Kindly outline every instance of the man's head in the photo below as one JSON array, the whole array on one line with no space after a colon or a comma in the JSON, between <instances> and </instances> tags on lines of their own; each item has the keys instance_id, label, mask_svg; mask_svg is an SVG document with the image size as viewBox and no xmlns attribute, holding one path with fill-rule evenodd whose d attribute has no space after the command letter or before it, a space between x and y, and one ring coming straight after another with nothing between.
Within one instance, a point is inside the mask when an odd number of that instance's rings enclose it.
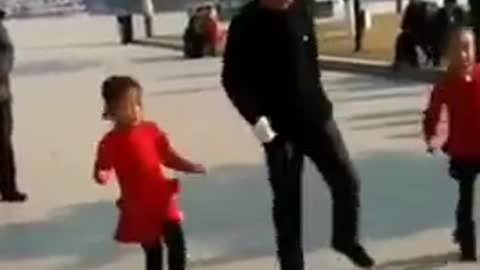
<instances>
[{"instance_id":1,"label":"man's head","mask_svg":"<svg viewBox=\"0 0 480 270\"><path fill-rule=\"evenodd\" d=\"M6 18L7 12L2 8L0 8L0 21L2 21Z\"/></svg>"},{"instance_id":2,"label":"man's head","mask_svg":"<svg viewBox=\"0 0 480 270\"><path fill-rule=\"evenodd\" d=\"M450 5L457 5L457 0L444 0L444 4L445 6Z\"/></svg>"},{"instance_id":3,"label":"man's head","mask_svg":"<svg viewBox=\"0 0 480 270\"><path fill-rule=\"evenodd\" d=\"M296 0L259 0L262 5L270 9L277 10L285 10L289 8Z\"/></svg>"},{"instance_id":4,"label":"man's head","mask_svg":"<svg viewBox=\"0 0 480 270\"><path fill-rule=\"evenodd\" d=\"M0 1L0 21L5 19L7 15L8 11L7 13L8 8L7 3L6 5L5 1Z\"/></svg>"}]
</instances>

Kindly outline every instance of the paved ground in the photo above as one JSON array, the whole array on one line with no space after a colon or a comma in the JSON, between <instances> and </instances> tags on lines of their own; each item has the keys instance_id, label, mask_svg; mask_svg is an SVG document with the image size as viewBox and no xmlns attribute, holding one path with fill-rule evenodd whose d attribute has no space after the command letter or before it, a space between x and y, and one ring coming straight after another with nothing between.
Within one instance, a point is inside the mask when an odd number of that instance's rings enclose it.
<instances>
[{"instance_id":1,"label":"paved ground","mask_svg":"<svg viewBox=\"0 0 480 270\"><path fill-rule=\"evenodd\" d=\"M148 115L168 131L177 147L184 153L206 164L210 171L207 177L185 177L182 203L188 217L185 224L193 267L204 269L274 269L269 194L261 151L247 128L227 101L219 86L220 61L216 59L185 61L175 52L152 48L118 47L113 44L115 36L107 19L88 20L82 19L76 22L64 21L11 22L10 27L18 45L18 63L14 76L16 129L15 133L21 186L31 194L30 203L23 205L0 205L0 269L5 270L91 270L142 269L142 257L137 247L119 247L111 241L116 212L112 202L116 197L116 187L102 188L93 185L90 175L95 142L109 125L100 120L102 106L99 97L99 85L102 79L113 73L132 74L141 80L146 89L145 98ZM323 80L336 106L336 114L363 181L363 233L365 241L382 266L377 269L478 269L473 265L444 264L455 256L450 234L455 196L455 186L445 175L445 161L443 157L431 158L424 153L418 130L419 112L427 86L364 76L324 72ZM305 241L310 269L353 269L349 263L327 249L330 226L329 195L320 177L309 164L304 183ZM82 38L90 37L87 44Z\"/></svg>"}]
</instances>

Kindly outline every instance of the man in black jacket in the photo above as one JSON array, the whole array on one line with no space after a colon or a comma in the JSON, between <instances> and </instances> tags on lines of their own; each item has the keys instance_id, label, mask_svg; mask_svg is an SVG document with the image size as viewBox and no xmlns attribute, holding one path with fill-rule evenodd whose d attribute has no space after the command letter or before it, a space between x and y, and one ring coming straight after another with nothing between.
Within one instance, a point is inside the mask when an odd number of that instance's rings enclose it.
<instances>
[{"instance_id":1,"label":"man in black jacket","mask_svg":"<svg viewBox=\"0 0 480 270\"><path fill-rule=\"evenodd\" d=\"M6 28L3 23L6 14L4 10L0 9L0 197L2 201L11 202L22 202L26 200L26 195L18 191L16 184L16 172L13 148L12 135L13 126L12 105L12 96L10 88L10 72L12 71L14 59L14 49Z\"/></svg>"},{"instance_id":2,"label":"man in black jacket","mask_svg":"<svg viewBox=\"0 0 480 270\"><path fill-rule=\"evenodd\" d=\"M304 156L309 157L323 175L331 191L333 202L333 230L332 245L334 249L350 258L356 265L366 268L373 266L374 262L361 245L358 238L359 186L358 178L350 160L349 155L332 114L332 105L325 92L320 81L320 72L317 60L317 48L312 15L308 12L307 5L299 0L254 0L243 8L231 23L224 58L222 82L228 96L240 113L252 127L265 149L271 187L273 192L273 214L278 250L278 256L282 270L304 270L304 262L302 246L301 219L301 178Z\"/></svg>"}]
</instances>

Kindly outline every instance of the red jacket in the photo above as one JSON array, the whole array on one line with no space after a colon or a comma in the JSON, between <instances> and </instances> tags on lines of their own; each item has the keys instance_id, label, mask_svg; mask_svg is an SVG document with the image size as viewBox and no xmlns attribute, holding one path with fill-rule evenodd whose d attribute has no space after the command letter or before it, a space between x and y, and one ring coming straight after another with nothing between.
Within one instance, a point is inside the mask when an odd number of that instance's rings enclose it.
<instances>
[{"instance_id":1,"label":"red jacket","mask_svg":"<svg viewBox=\"0 0 480 270\"><path fill-rule=\"evenodd\" d=\"M448 121L447 141L444 146L444 150L453 158L480 158L480 66L476 65L470 79L464 77L453 73L449 73L441 80L437 83L432 91L428 107L425 112L425 116L423 124L424 134L426 141L429 142L438 134L438 126L440 119L442 108L446 109Z\"/></svg>"},{"instance_id":2,"label":"red jacket","mask_svg":"<svg viewBox=\"0 0 480 270\"><path fill-rule=\"evenodd\" d=\"M99 144L95 166L95 177L100 184L106 184L111 177L111 173L115 173L119 182L120 192L119 206L120 214L115 239L121 242L148 243L157 242L162 235L163 224L167 221L181 222L183 215L177 205L176 195L179 189L177 181L167 178L164 174L161 164L174 169L186 171L191 170L192 165L177 155L170 145L166 135L154 123L145 122L129 129L123 130L114 129L105 135Z\"/></svg>"}]
</instances>

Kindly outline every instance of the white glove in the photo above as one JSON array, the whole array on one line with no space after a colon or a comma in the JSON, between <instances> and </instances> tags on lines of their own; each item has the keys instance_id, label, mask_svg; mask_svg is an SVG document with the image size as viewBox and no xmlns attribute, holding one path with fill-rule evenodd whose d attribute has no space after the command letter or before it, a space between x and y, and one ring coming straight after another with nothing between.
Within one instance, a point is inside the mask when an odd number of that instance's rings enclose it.
<instances>
[{"instance_id":1,"label":"white glove","mask_svg":"<svg viewBox=\"0 0 480 270\"><path fill-rule=\"evenodd\" d=\"M273 141L277 135L275 131L273 130L269 121L266 116L261 116L258 120L256 124L254 125L253 130L255 135L259 141L265 144Z\"/></svg>"}]
</instances>

